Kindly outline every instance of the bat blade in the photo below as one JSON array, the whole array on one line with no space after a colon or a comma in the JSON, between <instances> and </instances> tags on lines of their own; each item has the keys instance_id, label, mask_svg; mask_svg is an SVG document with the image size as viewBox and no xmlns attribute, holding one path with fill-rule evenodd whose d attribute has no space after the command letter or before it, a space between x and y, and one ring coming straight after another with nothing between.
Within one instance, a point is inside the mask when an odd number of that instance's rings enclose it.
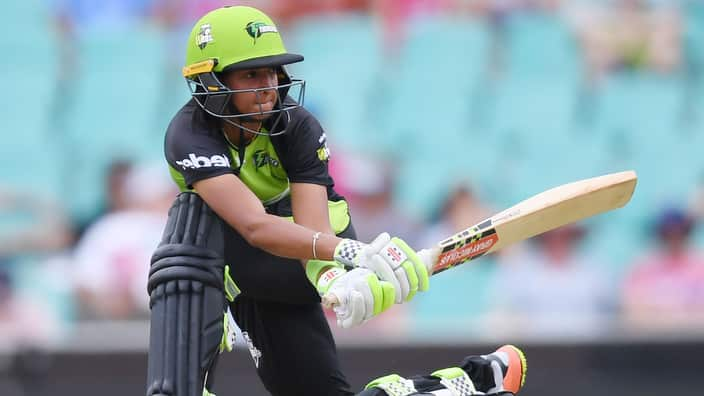
<instances>
[{"instance_id":1,"label":"bat blade","mask_svg":"<svg viewBox=\"0 0 704 396\"><path fill-rule=\"evenodd\" d=\"M514 243L580 220L621 207L630 201L637 182L637 174L633 171L624 171L569 183L545 191L529 198L499 213L440 242L433 249L438 258L430 269L431 274L435 274L501 249Z\"/></svg>"},{"instance_id":2,"label":"bat blade","mask_svg":"<svg viewBox=\"0 0 704 396\"><path fill-rule=\"evenodd\" d=\"M631 200L637 181L637 174L633 171L624 171L582 180L562 185L537 194L473 226L461 231L442 241L430 249L430 257L438 257L429 269L429 274L435 274L499 250L512 244L532 237L562 226L582 220L595 215L622 207ZM323 304L328 308L340 304L336 297L330 293L322 297Z\"/></svg>"}]
</instances>

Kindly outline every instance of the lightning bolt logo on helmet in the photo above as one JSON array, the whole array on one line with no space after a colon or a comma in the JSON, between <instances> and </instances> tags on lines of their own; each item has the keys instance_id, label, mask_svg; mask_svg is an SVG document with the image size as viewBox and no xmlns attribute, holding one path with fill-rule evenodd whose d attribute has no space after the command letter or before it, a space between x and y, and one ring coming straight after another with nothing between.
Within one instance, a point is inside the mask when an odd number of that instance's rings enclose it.
<instances>
[{"instance_id":1,"label":"lightning bolt logo on helmet","mask_svg":"<svg viewBox=\"0 0 704 396\"><path fill-rule=\"evenodd\" d=\"M245 29L249 35L253 38L255 43L257 39L263 34L268 33L279 33L276 27L272 25L268 25L263 22L251 22L247 24Z\"/></svg>"}]
</instances>

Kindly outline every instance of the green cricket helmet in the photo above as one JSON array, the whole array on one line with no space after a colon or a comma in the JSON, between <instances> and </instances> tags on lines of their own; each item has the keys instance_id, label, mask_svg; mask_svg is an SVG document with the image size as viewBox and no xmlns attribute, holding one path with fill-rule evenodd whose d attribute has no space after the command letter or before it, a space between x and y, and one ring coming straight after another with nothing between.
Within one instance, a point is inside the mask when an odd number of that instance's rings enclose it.
<instances>
[{"instance_id":1,"label":"green cricket helmet","mask_svg":"<svg viewBox=\"0 0 704 396\"><path fill-rule=\"evenodd\" d=\"M276 26L266 14L255 8L243 6L231 6L213 10L197 21L189 36L186 54L186 64L183 71L192 95L196 101L205 112L253 133L263 134L240 125L242 121L250 120L253 115L267 115L266 128L270 135L282 134L286 129L277 129L281 117L289 111L302 105L306 81L299 79L292 79L283 66L304 60L302 55L288 53ZM222 75L230 71L264 67L273 67L277 69L280 84L274 87L240 90L233 90L222 83ZM231 101L232 94L244 92L261 92L273 88L278 90L277 102L272 110L249 113L240 113ZM286 100L289 90L294 87L298 90L297 100L292 99Z\"/></svg>"}]
</instances>

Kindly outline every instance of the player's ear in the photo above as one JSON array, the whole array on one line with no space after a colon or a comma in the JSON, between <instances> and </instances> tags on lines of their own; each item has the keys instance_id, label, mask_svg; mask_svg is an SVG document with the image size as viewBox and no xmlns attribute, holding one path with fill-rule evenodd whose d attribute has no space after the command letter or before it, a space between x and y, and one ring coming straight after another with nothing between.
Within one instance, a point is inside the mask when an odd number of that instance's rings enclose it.
<instances>
[{"instance_id":1,"label":"player's ear","mask_svg":"<svg viewBox=\"0 0 704 396\"><path fill-rule=\"evenodd\" d=\"M290 84L292 80L288 72L285 67L282 65L277 67L278 84L280 87L278 90L279 97L282 101L288 94L289 88L291 87L287 85ZM279 105L277 102L277 106Z\"/></svg>"},{"instance_id":2,"label":"player's ear","mask_svg":"<svg viewBox=\"0 0 704 396\"><path fill-rule=\"evenodd\" d=\"M281 66L279 66L276 68L278 80L280 85L285 84L287 84L291 82L291 78L284 65Z\"/></svg>"}]
</instances>

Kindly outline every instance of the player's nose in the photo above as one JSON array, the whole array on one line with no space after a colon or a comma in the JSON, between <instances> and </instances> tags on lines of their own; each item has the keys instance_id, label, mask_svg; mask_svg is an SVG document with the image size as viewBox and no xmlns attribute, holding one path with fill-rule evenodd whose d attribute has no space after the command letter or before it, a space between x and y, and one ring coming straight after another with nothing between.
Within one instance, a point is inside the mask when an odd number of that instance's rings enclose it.
<instances>
[{"instance_id":1,"label":"player's nose","mask_svg":"<svg viewBox=\"0 0 704 396\"><path fill-rule=\"evenodd\" d=\"M277 93L276 88L274 87L268 87L257 91L256 100L257 104L264 104L272 101L276 97Z\"/></svg>"}]
</instances>

